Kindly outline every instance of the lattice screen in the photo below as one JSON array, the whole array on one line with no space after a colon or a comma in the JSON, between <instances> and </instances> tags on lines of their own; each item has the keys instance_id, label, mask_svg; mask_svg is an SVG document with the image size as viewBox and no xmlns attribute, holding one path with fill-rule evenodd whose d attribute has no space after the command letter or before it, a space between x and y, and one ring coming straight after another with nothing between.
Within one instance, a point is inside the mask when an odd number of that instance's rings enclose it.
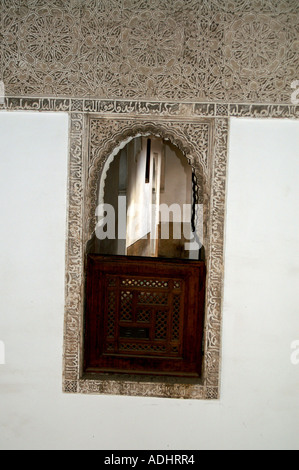
<instances>
[{"instance_id":1,"label":"lattice screen","mask_svg":"<svg viewBox=\"0 0 299 470\"><path fill-rule=\"evenodd\" d=\"M117 353L124 351L129 354L141 354L145 353L153 355L164 353L175 356L182 354L183 301L185 285L184 281L169 279L160 280L149 278L130 276L123 277L115 275L107 277L107 301L105 307L105 322L108 326L104 350Z\"/></svg>"},{"instance_id":2,"label":"lattice screen","mask_svg":"<svg viewBox=\"0 0 299 470\"><path fill-rule=\"evenodd\" d=\"M170 261L145 258L141 259L133 258L92 255L88 257L87 271L85 349L85 372L147 373L199 377L201 370L201 346L203 329L205 269L204 263L195 261Z\"/></svg>"}]
</instances>

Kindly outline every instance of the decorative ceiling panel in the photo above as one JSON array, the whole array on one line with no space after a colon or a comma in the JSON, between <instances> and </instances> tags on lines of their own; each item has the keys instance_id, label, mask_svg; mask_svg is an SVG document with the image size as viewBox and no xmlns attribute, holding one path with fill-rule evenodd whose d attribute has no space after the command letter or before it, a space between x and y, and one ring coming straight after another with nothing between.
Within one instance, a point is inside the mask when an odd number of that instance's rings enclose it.
<instances>
[{"instance_id":1,"label":"decorative ceiling panel","mask_svg":"<svg viewBox=\"0 0 299 470\"><path fill-rule=\"evenodd\" d=\"M110 99L137 99L218 102L283 103L289 105L292 91L290 83L299 78L299 7L298 0L170 0L17 0L1 0L1 62L0 79L4 82L7 96L35 96Z\"/></svg>"}]
</instances>

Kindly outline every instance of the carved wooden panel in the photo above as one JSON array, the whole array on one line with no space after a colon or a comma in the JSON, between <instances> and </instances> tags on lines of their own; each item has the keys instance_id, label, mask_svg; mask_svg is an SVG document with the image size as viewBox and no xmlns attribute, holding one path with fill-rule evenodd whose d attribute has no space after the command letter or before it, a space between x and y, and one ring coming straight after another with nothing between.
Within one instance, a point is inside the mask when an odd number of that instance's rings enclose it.
<instances>
[{"instance_id":1,"label":"carved wooden panel","mask_svg":"<svg viewBox=\"0 0 299 470\"><path fill-rule=\"evenodd\" d=\"M110 372L194 377L198 379L201 375L205 288L205 266L203 262L143 258L90 255L87 262L86 314L85 323L85 372L93 373Z\"/></svg>"}]
</instances>

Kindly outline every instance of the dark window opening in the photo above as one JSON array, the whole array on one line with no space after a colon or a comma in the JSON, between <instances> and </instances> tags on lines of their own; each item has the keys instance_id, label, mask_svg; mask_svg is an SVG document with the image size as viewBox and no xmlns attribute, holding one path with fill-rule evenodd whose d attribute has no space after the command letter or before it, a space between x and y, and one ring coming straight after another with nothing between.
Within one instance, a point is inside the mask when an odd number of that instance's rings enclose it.
<instances>
[{"instance_id":1,"label":"dark window opening","mask_svg":"<svg viewBox=\"0 0 299 470\"><path fill-rule=\"evenodd\" d=\"M138 376L161 376L200 380L202 369L202 350L205 302L205 264L203 258L204 251L198 231L198 189L196 177L184 155L175 147L159 138L153 136L135 138L110 162L97 211L98 221L95 237L90 243L87 251L86 270L84 354L84 374L134 374Z\"/></svg>"}]
</instances>

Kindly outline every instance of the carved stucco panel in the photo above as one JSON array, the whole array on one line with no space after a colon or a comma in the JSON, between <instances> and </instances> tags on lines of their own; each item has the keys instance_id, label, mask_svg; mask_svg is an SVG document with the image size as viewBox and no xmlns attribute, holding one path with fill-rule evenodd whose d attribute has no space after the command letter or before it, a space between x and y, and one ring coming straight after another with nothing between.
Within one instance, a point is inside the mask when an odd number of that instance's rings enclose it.
<instances>
[{"instance_id":1,"label":"carved stucco panel","mask_svg":"<svg viewBox=\"0 0 299 470\"><path fill-rule=\"evenodd\" d=\"M70 129L70 150L68 179L68 210L66 258L66 274L65 293L66 297L65 316L64 343L64 380L69 384L70 381L77 381L80 373L80 352L82 332L82 311L83 293L82 289L84 258L83 254L82 237L83 195L83 126L84 118L83 114L73 114L71 118ZM65 384L64 388L66 391L75 387Z\"/></svg>"},{"instance_id":2,"label":"carved stucco panel","mask_svg":"<svg viewBox=\"0 0 299 470\"><path fill-rule=\"evenodd\" d=\"M43 0L2 0L0 15L1 19L0 80L4 80L7 96L44 96L82 98L164 100L212 102L275 103L290 104L291 82L297 78L299 67L298 36L298 2L291 0L236 0L232 1L214 0L72 0L67 2L60 0L47 1Z\"/></svg>"}]
</instances>

